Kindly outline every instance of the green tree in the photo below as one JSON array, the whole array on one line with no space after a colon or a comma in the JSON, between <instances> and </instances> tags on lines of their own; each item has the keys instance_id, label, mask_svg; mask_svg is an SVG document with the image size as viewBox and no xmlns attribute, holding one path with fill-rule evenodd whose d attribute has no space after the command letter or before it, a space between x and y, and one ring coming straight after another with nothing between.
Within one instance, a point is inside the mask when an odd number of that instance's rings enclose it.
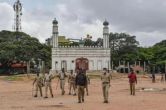
<instances>
[{"instance_id":1,"label":"green tree","mask_svg":"<svg viewBox=\"0 0 166 110\"><path fill-rule=\"evenodd\" d=\"M15 32L5 31L1 31L0 34L0 63L5 67L10 67L10 65L14 62L12 61L23 62L27 62L32 60L33 58L37 63L38 61L38 59L40 59L46 62L46 66L50 67L51 55L51 47L48 46L44 44L41 44L38 39L30 36L22 32Z\"/></svg>"},{"instance_id":2,"label":"green tree","mask_svg":"<svg viewBox=\"0 0 166 110\"><path fill-rule=\"evenodd\" d=\"M110 45L112 56L112 60L113 60L115 65L117 66L119 61L121 60L133 62L139 58L137 57L138 51L138 47L139 43L136 39L136 36L132 36L128 34L124 33L110 33L109 39L110 43Z\"/></svg>"}]
</instances>

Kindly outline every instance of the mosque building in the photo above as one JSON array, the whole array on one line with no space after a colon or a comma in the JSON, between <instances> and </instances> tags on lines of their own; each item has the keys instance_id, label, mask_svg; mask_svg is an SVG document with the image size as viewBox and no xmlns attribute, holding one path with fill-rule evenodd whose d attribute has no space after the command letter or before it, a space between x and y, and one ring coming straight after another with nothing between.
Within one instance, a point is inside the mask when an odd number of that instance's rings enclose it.
<instances>
[{"instance_id":1,"label":"mosque building","mask_svg":"<svg viewBox=\"0 0 166 110\"><path fill-rule=\"evenodd\" d=\"M59 33L58 30L58 22L55 18L52 23L53 23L53 27L52 40L52 69L53 71L57 70L61 70L63 68L68 71L69 70L74 70L78 68L86 69L87 70L92 71L97 70L101 70L104 68L109 68L110 66L110 57L109 38L109 22L105 21L103 23L103 46L84 46L82 41L79 46L60 46L58 42Z\"/></svg>"}]
</instances>

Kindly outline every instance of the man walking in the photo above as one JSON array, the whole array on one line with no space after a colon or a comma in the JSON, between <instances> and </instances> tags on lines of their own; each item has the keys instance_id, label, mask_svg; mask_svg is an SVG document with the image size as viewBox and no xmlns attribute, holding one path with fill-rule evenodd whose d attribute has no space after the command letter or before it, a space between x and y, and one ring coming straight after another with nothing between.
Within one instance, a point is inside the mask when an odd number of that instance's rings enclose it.
<instances>
[{"instance_id":1,"label":"man walking","mask_svg":"<svg viewBox=\"0 0 166 110\"><path fill-rule=\"evenodd\" d=\"M68 79L69 87L69 95L71 95L72 88L74 93L73 92L74 97L76 94L76 90L75 92L76 88L75 81L76 76L77 75L73 74L73 70L71 70L71 74L70 72Z\"/></svg>"},{"instance_id":2,"label":"man walking","mask_svg":"<svg viewBox=\"0 0 166 110\"><path fill-rule=\"evenodd\" d=\"M52 89L51 82L53 78L53 77L50 73L49 75L49 71L46 71L45 77L44 82L45 80L45 97L43 98L48 98L47 92L49 87L51 97L53 98L53 94Z\"/></svg>"},{"instance_id":3,"label":"man walking","mask_svg":"<svg viewBox=\"0 0 166 110\"><path fill-rule=\"evenodd\" d=\"M60 81L60 87L62 92L61 93L63 96L65 93L65 89L64 91L65 87L65 77L67 77L67 74L66 76L65 71L63 67L61 71L63 72L60 72L58 76Z\"/></svg>"},{"instance_id":4,"label":"man walking","mask_svg":"<svg viewBox=\"0 0 166 110\"><path fill-rule=\"evenodd\" d=\"M132 72L128 75L130 87L130 93L131 95L135 95L135 84L137 84L137 79L136 75L133 70L130 71Z\"/></svg>"},{"instance_id":5,"label":"man walking","mask_svg":"<svg viewBox=\"0 0 166 110\"><path fill-rule=\"evenodd\" d=\"M106 68L102 69L104 70L103 74L101 76L102 85L102 89L103 93L104 103L108 103L109 90L110 86L110 75L111 74L107 73L107 69Z\"/></svg>"},{"instance_id":6,"label":"man walking","mask_svg":"<svg viewBox=\"0 0 166 110\"><path fill-rule=\"evenodd\" d=\"M78 103L84 102L84 89L87 84L87 79L85 74L84 74L82 69L80 69L78 74L77 74L75 82L76 82L76 86L78 90Z\"/></svg>"},{"instance_id":7,"label":"man walking","mask_svg":"<svg viewBox=\"0 0 166 110\"><path fill-rule=\"evenodd\" d=\"M42 87L44 86L43 81L43 77L39 76L39 73L37 73L37 75L33 82L33 87L35 83L35 93L34 97L35 97L39 96L37 95L38 93L38 89L40 92L41 98L42 96Z\"/></svg>"}]
</instances>

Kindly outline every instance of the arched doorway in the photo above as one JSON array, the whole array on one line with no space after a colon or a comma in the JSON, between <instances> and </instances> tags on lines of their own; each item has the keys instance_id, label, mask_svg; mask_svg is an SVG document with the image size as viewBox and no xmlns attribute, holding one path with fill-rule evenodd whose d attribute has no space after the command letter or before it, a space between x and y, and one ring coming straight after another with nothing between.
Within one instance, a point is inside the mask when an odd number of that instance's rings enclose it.
<instances>
[{"instance_id":1,"label":"arched doorway","mask_svg":"<svg viewBox=\"0 0 166 110\"><path fill-rule=\"evenodd\" d=\"M76 69L81 68L85 70L89 70L89 62L87 58L82 58L84 57L81 58L77 58L76 61Z\"/></svg>"}]
</instances>

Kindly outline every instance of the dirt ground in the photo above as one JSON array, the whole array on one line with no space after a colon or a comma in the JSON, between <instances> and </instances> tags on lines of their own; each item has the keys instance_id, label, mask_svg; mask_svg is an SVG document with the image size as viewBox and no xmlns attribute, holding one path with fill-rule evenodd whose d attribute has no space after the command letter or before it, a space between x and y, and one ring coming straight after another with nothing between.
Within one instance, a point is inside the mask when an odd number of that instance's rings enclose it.
<instances>
[{"instance_id":1,"label":"dirt ground","mask_svg":"<svg viewBox=\"0 0 166 110\"><path fill-rule=\"evenodd\" d=\"M57 79L54 79L52 85L53 86L54 98L49 97L48 99L40 98L42 97L34 98L32 96L32 80L26 78L22 80L16 81L11 81L6 79L8 78L0 77L0 110L166 110L166 83L158 81L156 83L152 83L150 78L147 76L139 75L138 82L136 86L137 91L136 92L136 96L131 96L129 93L129 87L128 82L127 75L119 76L117 75L115 78L114 76L112 81L111 79L111 86L109 94L110 94L109 100L109 104L104 104L103 101L102 93L101 88L101 82L99 78L95 78L91 79L91 83L89 87L89 96L85 96L85 102L80 104L77 103L77 96L74 96L68 95L68 85L66 82L66 95L62 96L61 96L59 88L59 86L57 90L55 89L57 84ZM161 76L158 76L158 80L159 78Z\"/></svg>"}]
</instances>

